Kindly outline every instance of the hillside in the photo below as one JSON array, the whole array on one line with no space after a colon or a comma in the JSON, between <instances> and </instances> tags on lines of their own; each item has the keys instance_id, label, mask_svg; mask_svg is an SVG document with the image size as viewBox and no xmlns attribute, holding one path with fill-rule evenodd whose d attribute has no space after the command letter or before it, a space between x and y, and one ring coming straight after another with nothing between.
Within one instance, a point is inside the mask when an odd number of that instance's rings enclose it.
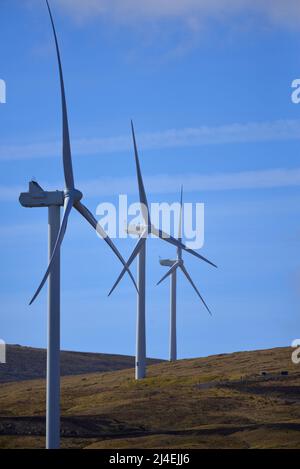
<instances>
[{"instance_id":1,"label":"hillside","mask_svg":"<svg viewBox=\"0 0 300 469\"><path fill-rule=\"evenodd\" d=\"M46 374L46 350L29 347L24 347L17 345L7 345L7 362L4 366L0 364L0 383L15 381L31 380L32 379L45 378ZM81 374L112 371L125 369L134 367L135 358L131 356L106 354L88 353L61 351L61 376L76 375ZM153 364L162 361L149 359L147 362Z\"/></svg>"},{"instance_id":2,"label":"hillside","mask_svg":"<svg viewBox=\"0 0 300 469\"><path fill-rule=\"evenodd\" d=\"M294 365L291 361L291 348L274 349L213 356L169 363L165 362L148 367L148 378L139 382L133 381L133 369L66 377L62 377L62 447L97 448L300 448L300 365ZM24 382L2 384L0 388L0 447L44 447L45 383L43 379ZM288 371L284 376L281 371ZM261 376L263 370L267 375Z\"/></svg>"}]
</instances>

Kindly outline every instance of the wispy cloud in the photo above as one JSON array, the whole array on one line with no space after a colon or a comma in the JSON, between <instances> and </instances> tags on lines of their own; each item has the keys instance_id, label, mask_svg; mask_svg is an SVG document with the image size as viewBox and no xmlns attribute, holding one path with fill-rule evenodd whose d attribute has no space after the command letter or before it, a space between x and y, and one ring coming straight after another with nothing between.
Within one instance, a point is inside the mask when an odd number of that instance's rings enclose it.
<instances>
[{"instance_id":1,"label":"wispy cloud","mask_svg":"<svg viewBox=\"0 0 300 469\"><path fill-rule=\"evenodd\" d=\"M300 140L300 120L275 120L277 121L264 122L236 123L226 125L212 126L203 126L191 128L177 129L170 129L162 131L137 133L139 148L143 150L210 145L215 145L233 143L239 143L277 141ZM132 142L129 134L121 136L97 138L77 138L72 141L72 146L74 155L82 156L95 155L117 152L127 152L132 150ZM61 154L61 143L57 141L27 144L11 145L4 145L0 146L0 161L29 159L53 157Z\"/></svg>"},{"instance_id":2,"label":"wispy cloud","mask_svg":"<svg viewBox=\"0 0 300 469\"><path fill-rule=\"evenodd\" d=\"M298 0L179 0L154 0L148 1L132 0L56 0L56 3L61 6L64 10L78 21L83 21L98 17L109 18L115 21L132 25L138 27L140 21L152 21L171 19L179 20L186 23L197 20L201 23L208 19L218 20L222 22L231 17L235 17L243 13L254 13L259 15L269 23L286 27L295 27L299 28L300 20L300 9Z\"/></svg>"},{"instance_id":3,"label":"wispy cloud","mask_svg":"<svg viewBox=\"0 0 300 469\"><path fill-rule=\"evenodd\" d=\"M153 194L168 194L177 193L182 183L184 184L186 193L196 192L200 193L204 191L221 191L251 189L263 189L298 186L300 185L300 168L294 169L272 169L261 171L248 171L232 173L219 173L203 175L201 174L182 174L178 175L158 174L145 179L145 183L148 191ZM92 181L82 182L80 186L86 196L95 197L114 195L120 193L137 194L136 178L110 178L108 179L99 179Z\"/></svg>"},{"instance_id":4,"label":"wispy cloud","mask_svg":"<svg viewBox=\"0 0 300 469\"><path fill-rule=\"evenodd\" d=\"M185 188L185 192L190 193L196 192L201 193L205 191L220 191L254 189L265 189L300 186L300 168L290 169L278 168L280 169L274 169L228 173L200 174L183 174L177 175L159 174L149 177L145 177L145 182L148 192L154 194L169 194L178 193L179 188L183 182ZM136 177L130 177L122 178L101 178L85 181L78 181L78 185L86 197L106 197L116 195L120 193L131 195L137 193ZM0 186L0 201L16 201L20 192L26 188L18 186ZM47 190L54 190L61 186L52 183L41 182L42 187L47 188Z\"/></svg>"}]
</instances>

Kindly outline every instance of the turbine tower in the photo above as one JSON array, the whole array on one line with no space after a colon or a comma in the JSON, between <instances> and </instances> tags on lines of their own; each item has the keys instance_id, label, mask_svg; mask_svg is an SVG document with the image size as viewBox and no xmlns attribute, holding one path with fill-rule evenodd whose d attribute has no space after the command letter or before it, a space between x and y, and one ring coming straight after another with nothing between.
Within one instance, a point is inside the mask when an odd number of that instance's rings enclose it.
<instances>
[{"instance_id":1,"label":"turbine tower","mask_svg":"<svg viewBox=\"0 0 300 469\"><path fill-rule=\"evenodd\" d=\"M170 267L169 271L167 272L157 284L158 285L170 275L170 331L169 354L169 361L177 361L177 314L176 308L177 294L177 269L180 269L194 289L211 316L211 312L196 286L191 278L184 265L184 262L182 256L182 248L177 246L177 257L175 260L167 259L160 259L160 263L161 265ZM182 242L182 209L183 187L181 187L180 208L178 242Z\"/></svg>"},{"instance_id":2,"label":"turbine tower","mask_svg":"<svg viewBox=\"0 0 300 469\"><path fill-rule=\"evenodd\" d=\"M129 231L139 235L139 239L135 247L126 264L109 293L110 296L121 280L126 271L130 266L136 257L138 257L138 286L137 309L136 353L135 372L136 379L143 379L146 375L146 329L145 324L146 302L145 298L146 290L146 241L148 236L152 234L177 247L177 249L183 250L204 261L215 267L217 266L195 251L186 247L181 240L173 237L154 226L151 221L149 208L141 171L134 129L133 123L131 120L131 128L133 143L140 202L141 206L141 212L144 225L133 226Z\"/></svg>"},{"instance_id":3,"label":"turbine tower","mask_svg":"<svg viewBox=\"0 0 300 469\"><path fill-rule=\"evenodd\" d=\"M48 334L47 357L46 440L46 448L58 448L60 439L60 364L59 360L60 350L60 248L64 238L70 213L73 207L78 211L106 242L121 262L128 273L137 289L136 283L123 258L112 241L85 205L81 203L82 193L75 188L73 172L66 100L62 67L57 37L54 22L48 0L46 0L54 37L59 71L62 111L62 127L63 141L62 150L65 187L64 191L45 192L36 182L31 181L29 185L29 192L20 194L20 204L26 207L48 207L49 241L49 264L45 274L40 284L31 300L30 305L36 299L49 277L48 300ZM65 207L61 224L60 222L60 206Z\"/></svg>"}]
</instances>

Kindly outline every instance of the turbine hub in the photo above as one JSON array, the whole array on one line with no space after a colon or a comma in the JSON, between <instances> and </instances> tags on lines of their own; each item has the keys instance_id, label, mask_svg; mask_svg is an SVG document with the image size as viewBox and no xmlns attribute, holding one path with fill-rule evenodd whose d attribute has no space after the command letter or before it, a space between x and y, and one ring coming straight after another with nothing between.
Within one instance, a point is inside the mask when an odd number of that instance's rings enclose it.
<instances>
[{"instance_id":1,"label":"turbine hub","mask_svg":"<svg viewBox=\"0 0 300 469\"><path fill-rule=\"evenodd\" d=\"M72 196L75 203L81 200L83 196L83 195L80 190L74 189L66 189L64 192L65 197L67 197Z\"/></svg>"}]
</instances>

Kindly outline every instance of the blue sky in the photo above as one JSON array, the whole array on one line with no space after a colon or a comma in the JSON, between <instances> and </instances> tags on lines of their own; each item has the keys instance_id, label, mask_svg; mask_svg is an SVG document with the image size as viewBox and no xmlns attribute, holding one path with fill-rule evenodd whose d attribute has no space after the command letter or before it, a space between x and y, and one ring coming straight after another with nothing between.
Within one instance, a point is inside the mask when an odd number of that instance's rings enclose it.
<instances>
[{"instance_id":1,"label":"blue sky","mask_svg":"<svg viewBox=\"0 0 300 469\"><path fill-rule=\"evenodd\" d=\"M61 48L65 77L73 151L73 163L77 187L84 188L86 205L95 213L98 203L105 201L117 203L119 193L127 193L131 202L138 198L134 162L130 139L130 118L134 119L146 189L150 201L177 201L181 182L185 188L185 202L205 202L205 245L201 252L219 265L218 271L186 255L185 264L213 312L210 318L184 277L180 276L178 290L178 344L180 357L200 356L209 354L286 345L299 336L300 285L300 163L300 107L291 102L291 81L300 77L299 38L300 7L295 1L279 2L236 0L230 2L201 0L138 2L134 0L108 2L53 0L52 4ZM61 129L60 100L55 50L46 8L43 0L3 0L1 4L0 77L7 83L7 103L0 106L0 164L1 314L0 337L7 342L38 346L46 346L46 289L31 308L27 304L46 268L47 256L47 210L20 208L18 201L19 192L26 189L29 180L34 177L46 188L64 188L60 148ZM136 295L127 277L109 299L107 294L120 270L120 263L75 211L71 216L62 251L62 349L135 354ZM167 358L168 347L169 283L154 286L164 271L158 262L159 256L173 256L175 251L159 239L148 242L147 287L147 355ZM119 249L126 258L134 245L134 240L116 240Z\"/></svg>"}]
</instances>

